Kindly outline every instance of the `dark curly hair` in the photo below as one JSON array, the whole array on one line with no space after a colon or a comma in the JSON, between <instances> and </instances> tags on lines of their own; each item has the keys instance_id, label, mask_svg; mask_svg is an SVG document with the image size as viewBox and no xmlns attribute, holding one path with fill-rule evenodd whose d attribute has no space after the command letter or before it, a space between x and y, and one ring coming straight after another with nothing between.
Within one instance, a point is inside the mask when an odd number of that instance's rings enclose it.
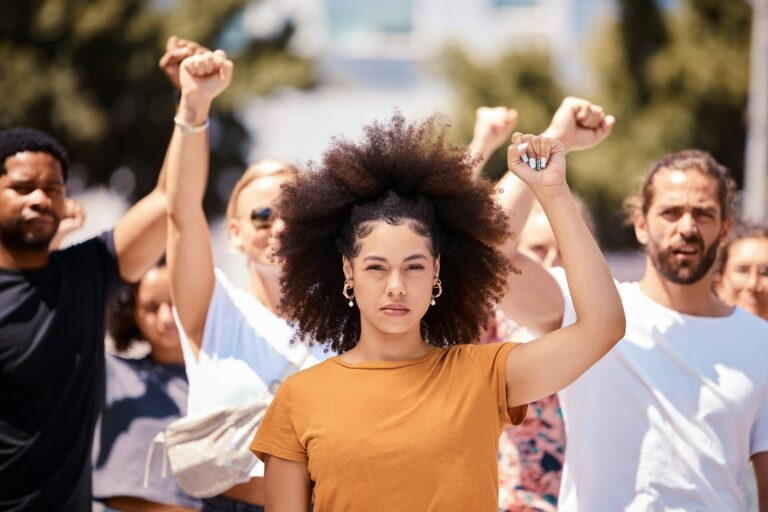
<instances>
[{"instance_id":1,"label":"dark curly hair","mask_svg":"<svg viewBox=\"0 0 768 512\"><path fill-rule=\"evenodd\" d=\"M139 282L125 285L107 306L107 331L115 343L115 347L118 352L127 351L136 341L142 341L146 339L140 329L136 320L136 301L139 289L144 277ZM166 260L163 256L153 268L166 268Z\"/></svg>"},{"instance_id":2,"label":"dark curly hair","mask_svg":"<svg viewBox=\"0 0 768 512\"><path fill-rule=\"evenodd\" d=\"M407 223L418 233L428 238L433 255L441 258L441 278L445 292L435 307L431 307L422 320L422 335L427 343L441 347L474 342L487 321L489 308L501 299L512 265L498 249L508 234L507 217L493 199L490 182L473 180L471 173L472 157L445 141L447 124L436 115L421 123L410 123L397 111L387 124L376 122L364 128L365 139L360 143L334 138L320 165L310 163L307 171L296 176L284 185L276 206L278 215L285 223L285 229L280 232L277 256L283 263L280 280L283 296L280 306L281 315L298 326L297 338L306 338L329 345L330 349L342 354L354 347L360 336L360 316L357 310L349 307L341 292L344 283L341 256L354 257L359 249L359 240L372 231L371 222L381 220L391 224Z\"/></svg>"},{"instance_id":3,"label":"dark curly hair","mask_svg":"<svg viewBox=\"0 0 768 512\"><path fill-rule=\"evenodd\" d=\"M107 309L107 329L114 342L118 352L123 352L128 350L132 346L135 341L143 340L144 337L140 330L135 318L136 299L140 282L127 285L123 288L120 291L110 303Z\"/></svg>"},{"instance_id":4,"label":"dark curly hair","mask_svg":"<svg viewBox=\"0 0 768 512\"><path fill-rule=\"evenodd\" d=\"M66 181L68 173L69 163L67 154L63 147L51 136L37 129L26 127L18 127L0 131L0 176L6 172L5 163L7 158L14 155L19 152L28 151L41 152L49 154L58 160L60 164L64 180Z\"/></svg>"}]
</instances>

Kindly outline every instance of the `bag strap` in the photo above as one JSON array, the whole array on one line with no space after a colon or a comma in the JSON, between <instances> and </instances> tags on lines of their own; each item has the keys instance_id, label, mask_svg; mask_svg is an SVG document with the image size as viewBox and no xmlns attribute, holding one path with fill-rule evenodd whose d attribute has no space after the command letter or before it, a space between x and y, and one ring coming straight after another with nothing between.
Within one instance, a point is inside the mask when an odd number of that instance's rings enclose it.
<instances>
[{"instance_id":1,"label":"bag strap","mask_svg":"<svg viewBox=\"0 0 768 512\"><path fill-rule=\"evenodd\" d=\"M167 459L168 461L167 448L165 442L165 435L161 430L153 439L150 444L145 464L144 480L143 483L144 488L148 487L151 471L155 447L159 444L162 444L163 448L163 455L162 470L161 474L163 478L167 478Z\"/></svg>"}]
</instances>

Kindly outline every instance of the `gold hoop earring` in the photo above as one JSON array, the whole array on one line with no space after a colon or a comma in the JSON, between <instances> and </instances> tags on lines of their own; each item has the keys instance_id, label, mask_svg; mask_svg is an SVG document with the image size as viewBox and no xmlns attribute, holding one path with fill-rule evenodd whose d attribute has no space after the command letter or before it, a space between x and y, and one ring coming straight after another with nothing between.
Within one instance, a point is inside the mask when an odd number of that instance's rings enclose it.
<instances>
[{"instance_id":1,"label":"gold hoop earring","mask_svg":"<svg viewBox=\"0 0 768 512\"><path fill-rule=\"evenodd\" d=\"M431 301L430 303L432 307L436 305L436 299L442 295L443 291L441 280L437 277L433 285L433 289ZM434 288L437 288L437 291L435 293Z\"/></svg>"},{"instance_id":2,"label":"gold hoop earring","mask_svg":"<svg viewBox=\"0 0 768 512\"><path fill-rule=\"evenodd\" d=\"M349 290L353 290L353 287L350 286L348 281L345 281L342 293L345 298L349 300L348 305L351 309L354 305L354 304L353 300L355 296L353 291L350 295Z\"/></svg>"}]
</instances>

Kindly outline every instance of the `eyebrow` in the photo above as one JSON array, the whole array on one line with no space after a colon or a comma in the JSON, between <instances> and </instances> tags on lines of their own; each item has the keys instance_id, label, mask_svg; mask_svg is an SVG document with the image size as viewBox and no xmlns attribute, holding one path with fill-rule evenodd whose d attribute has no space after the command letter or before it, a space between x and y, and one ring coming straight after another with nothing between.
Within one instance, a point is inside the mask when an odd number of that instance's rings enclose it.
<instances>
[{"instance_id":1,"label":"eyebrow","mask_svg":"<svg viewBox=\"0 0 768 512\"><path fill-rule=\"evenodd\" d=\"M372 261L389 262L386 258L378 256L366 256L363 261L371 260ZM410 261L420 259L428 259L422 254L414 254L405 258L403 261Z\"/></svg>"},{"instance_id":2,"label":"eyebrow","mask_svg":"<svg viewBox=\"0 0 768 512\"><path fill-rule=\"evenodd\" d=\"M719 210L719 208L715 206L711 206L694 206L690 207L691 211L696 212L700 212L717 213ZM687 206L678 204L660 204L659 209L664 211L669 210L685 210Z\"/></svg>"},{"instance_id":3,"label":"eyebrow","mask_svg":"<svg viewBox=\"0 0 768 512\"><path fill-rule=\"evenodd\" d=\"M26 185L27 184L36 184L36 179L29 177L10 177L10 181L14 184ZM48 180L43 181L43 185L49 185L64 186L64 182L61 180L54 179Z\"/></svg>"}]
</instances>

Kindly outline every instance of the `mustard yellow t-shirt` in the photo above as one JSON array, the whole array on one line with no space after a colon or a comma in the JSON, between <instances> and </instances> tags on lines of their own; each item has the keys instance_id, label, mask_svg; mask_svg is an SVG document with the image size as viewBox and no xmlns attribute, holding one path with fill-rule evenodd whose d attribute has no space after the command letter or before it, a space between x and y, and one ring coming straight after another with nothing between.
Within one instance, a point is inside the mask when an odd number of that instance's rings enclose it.
<instances>
[{"instance_id":1,"label":"mustard yellow t-shirt","mask_svg":"<svg viewBox=\"0 0 768 512\"><path fill-rule=\"evenodd\" d=\"M505 386L505 362L514 342L483 345L459 345L448 349L436 348L420 359L392 362L347 363L336 357L289 377L280 387L258 430L250 449L261 459L267 454L293 461L307 462L311 479L316 512L358 511L407 512L440 511L497 511L498 489L497 453L499 436L511 417L518 425L525 416L526 405L507 411Z\"/></svg>"}]
</instances>

